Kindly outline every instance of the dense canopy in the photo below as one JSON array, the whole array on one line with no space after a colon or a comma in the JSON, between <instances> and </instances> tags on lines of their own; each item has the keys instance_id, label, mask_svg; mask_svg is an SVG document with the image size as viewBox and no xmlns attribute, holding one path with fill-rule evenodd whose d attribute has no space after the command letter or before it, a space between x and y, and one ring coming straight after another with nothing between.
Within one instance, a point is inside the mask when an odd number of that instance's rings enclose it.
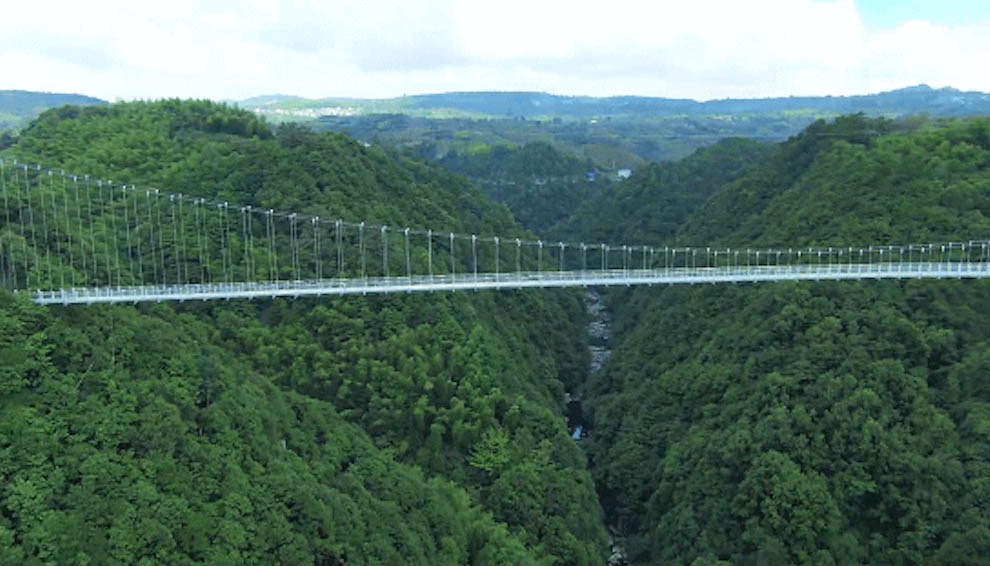
<instances>
[{"instance_id":1,"label":"dense canopy","mask_svg":"<svg viewBox=\"0 0 990 566\"><path fill-rule=\"evenodd\" d=\"M990 318L990 284L982 281L870 281L616 289L607 292L615 355L589 378L588 319L580 293L547 290L138 306L40 308L21 295L0 290L0 564L600 564L608 558L608 524L630 563L685 565L978 565L990 554ZM444 154L442 162L484 188L421 157L291 125L273 127L249 112L205 101L166 100L50 110L26 128L1 156L187 194L310 214L476 233L598 241L710 246L852 246L980 239L990 232L990 120L870 119L858 114L819 122L781 145L729 138L675 163L648 165L614 186L587 182L591 164L544 143ZM562 414L567 393L580 393L591 436L576 444L569 436ZM3 225L0 243L17 235Z\"/></svg>"},{"instance_id":2,"label":"dense canopy","mask_svg":"<svg viewBox=\"0 0 990 566\"><path fill-rule=\"evenodd\" d=\"M0 297L0 406L0 563L179 564L440 564L599 564L606 549L606 533L584 457L568 436L560 413L565 391L583 380L587 356L579 324L583 317L578 294L534 292L364 298L42 309L8 293ZM441 226L463 232L525 234L507 213L459 176L332 133L315 134L293 125L275 129L246 112L211 103L170 101L50 110L25 130L8 154L21 160L130 183L261 206L416 226Z\"/></svg>"},{"instance_id":3,"label":"dense canopy","mask_svg":"<svg viewBox=\"0 0 990 566\"><path fill-rule=\"evenodd\" d=\"M792 283L624 291L611 296L618 335L614 361L590 384L595 426L590 452L599 493L610 520L623 529L633 562L699 566L705 564L982 564L990 548L990 436L990 404L985 367L990 286L984 281L890 281L886 282ZM853 115L828 124L820 122L740 171L731 165L748 156L745 144L722 144L621 186L612 201L598 203L596 219L626 217L622 236L660 235L687 245L814 246L910 243L978 238L990 233L990 119L975 119L932 124L870 120ZM675 229L657 207L638 215L624 215L625 197L646 192L663 196L652 203L683 203L684 219ZM714 188L704 177L682 177L695 163L718 163L730 173ZM693 190L712 195L698 207Z\"/></svg>"}]
</instances>

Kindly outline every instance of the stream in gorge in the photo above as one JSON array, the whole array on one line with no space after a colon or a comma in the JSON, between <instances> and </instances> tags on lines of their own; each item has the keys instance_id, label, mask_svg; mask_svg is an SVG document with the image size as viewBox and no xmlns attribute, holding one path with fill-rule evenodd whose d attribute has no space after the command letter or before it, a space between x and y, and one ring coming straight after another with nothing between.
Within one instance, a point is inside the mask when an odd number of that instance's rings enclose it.
<instances>
[{"instance_id":1,"label":"stream in gorge","mask_svg":"<svg viewBox=\"0 0 990 566\"><path fill-rule=\"evenodd\" d=\"M588 375L589 379L598 373L612 354L610 343L611 337L611 331L610 320L602 297L595 289L587 289L585 296L585 307L590 319L586 328L591 358ZM588 427L584 417L580 391L568 392L565 399L566 405L566 414L568 430L574 440L580 440L588 435Z\"/></svg>"},{"instance_id":2,"label":"stream in gorge","mask_svg":"<svg viewBox=\"0 0 990 566\"><path fill-rule=\"evenodd\" d=\"M611 342L611 322L602 297L597 290L589 288L585 294L585 307L590 319L586 327L590 352L589 379L593 378L602 368L612 355ZM589 428L584 416L582 404L582 391L577 391L566 394L566 414L568 430L574 440L579 442L589 434ZM615 528L609 525L609 534L610 554L607 562L608 566L623 566L628 563L624 551L617 540Z\"/></svg>"}]
</instances>

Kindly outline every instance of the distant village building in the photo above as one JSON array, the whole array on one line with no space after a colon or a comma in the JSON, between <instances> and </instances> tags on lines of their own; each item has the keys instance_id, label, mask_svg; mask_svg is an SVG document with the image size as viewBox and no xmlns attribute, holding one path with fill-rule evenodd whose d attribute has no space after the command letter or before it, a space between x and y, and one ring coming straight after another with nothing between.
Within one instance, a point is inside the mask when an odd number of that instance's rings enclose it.
<instances>
[{"instance_id":1,"label":"distant village building","mask_svg":"<svg viewBox=\"0 0 990 566\"><path fill-rule=\"evenodd\" d=\"M620 179L628 179L632 174L632 170L627 168L621 168L623 169L618 169L617 173L617 177Z\"/></svg>"},{"instance_id":2,"label":"distant village building","mask_svg":"<svg viewBox=\"0 0 990 566\"><path fill-rule=\"evenodd\" d=\"M586 180L589 182L594 182L596 179L596 172L592 171L586 173Z\"/></svg>"}]
</instances>

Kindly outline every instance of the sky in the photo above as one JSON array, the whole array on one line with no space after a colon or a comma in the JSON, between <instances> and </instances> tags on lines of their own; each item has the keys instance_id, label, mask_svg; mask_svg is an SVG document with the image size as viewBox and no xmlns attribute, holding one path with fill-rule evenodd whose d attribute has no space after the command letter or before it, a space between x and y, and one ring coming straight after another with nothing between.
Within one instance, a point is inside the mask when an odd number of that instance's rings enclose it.
<instances>
[{"instance_id":1,"label":"sky","mask_svg":"<svg viewBox=\"0 0 990 566\"><path fill-rule=\"evenodd\" d=\"M635 95L707 99L804 95L865 94L919 84L990 92L990 3L986 0L606 0L500 0L492 3L461 0L171 0L167 2L75 0L66 2L13 2L5 6L0 29L0 88L77 93L113 100L148 99L167 97L233 99L276 93L304 96L381 98L435 92L498 90L542 91L568 95Z\"/></svg>"}]
</instances>

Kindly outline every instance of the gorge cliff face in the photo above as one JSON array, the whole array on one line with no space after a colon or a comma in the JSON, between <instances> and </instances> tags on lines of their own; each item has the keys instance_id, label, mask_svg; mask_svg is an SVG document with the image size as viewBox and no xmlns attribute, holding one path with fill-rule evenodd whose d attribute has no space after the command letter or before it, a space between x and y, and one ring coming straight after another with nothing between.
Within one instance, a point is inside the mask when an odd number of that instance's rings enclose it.
<instances>
[{"instance_id":1,"label":"gorge cliff face","mask_svg":"<svg viewBox=\"0 0 990 566\"><path fill-rule=\"evenodd\" d=\"M580 295L570 292L537 290L310 299L40 308L23 298L0 290L0 451L0 563L136 564L149 560L162 563L273 564L403 563L418 564L601 564L608 555L607 534L583 453L570 438L560 412L560 397L586 376L587 354ZM317 134L296 126L272 127L248 112L211 102L166 100L51 110L30 125L3 157L115 181L259 207L403 226L444 226L449 231L529 237L504 208L490 201L465 179L431 165L332 133ZM79 221L59 226L61 236L79 242ZM17 206L19 187L7 182L5 195ZM98 235L116 229L96 216ZM0 228L0 243L13 237L6 224ZM17 254L31 251L21 236Z\"/></svg>"},{"instance_id":2,"label":"gorge cliff face","mask_svg":"<svg viewBox=\"0 0 990 566\"><path fill-rule=\"evenodd\" d=\"M984 433L990 401L984 379L990 321L979 314L990 308L988 281L784 282L780 283L642 288L610 291L615 353L584 389L583 402L593 408L593 433L585 445L609 524L622 525L624 546L633 564L711 565L718 564L980 564L986 557L990 515L985 505L990 446ZM710 197L683 218L669 240L679 245L830 246L965 241L990 230L990 119L973 119L931 124L926 128L853 116L816 124L710 192ZM692 191L691 178L673 174L691 170L683 164L652 176L667 184L618 186L614 206L602 202L588 222L620 225L631 242L669 229L658 203L690 202L677 193ZM647 188L664 199L625 200Z\"/></svg>"}]
</instances>

